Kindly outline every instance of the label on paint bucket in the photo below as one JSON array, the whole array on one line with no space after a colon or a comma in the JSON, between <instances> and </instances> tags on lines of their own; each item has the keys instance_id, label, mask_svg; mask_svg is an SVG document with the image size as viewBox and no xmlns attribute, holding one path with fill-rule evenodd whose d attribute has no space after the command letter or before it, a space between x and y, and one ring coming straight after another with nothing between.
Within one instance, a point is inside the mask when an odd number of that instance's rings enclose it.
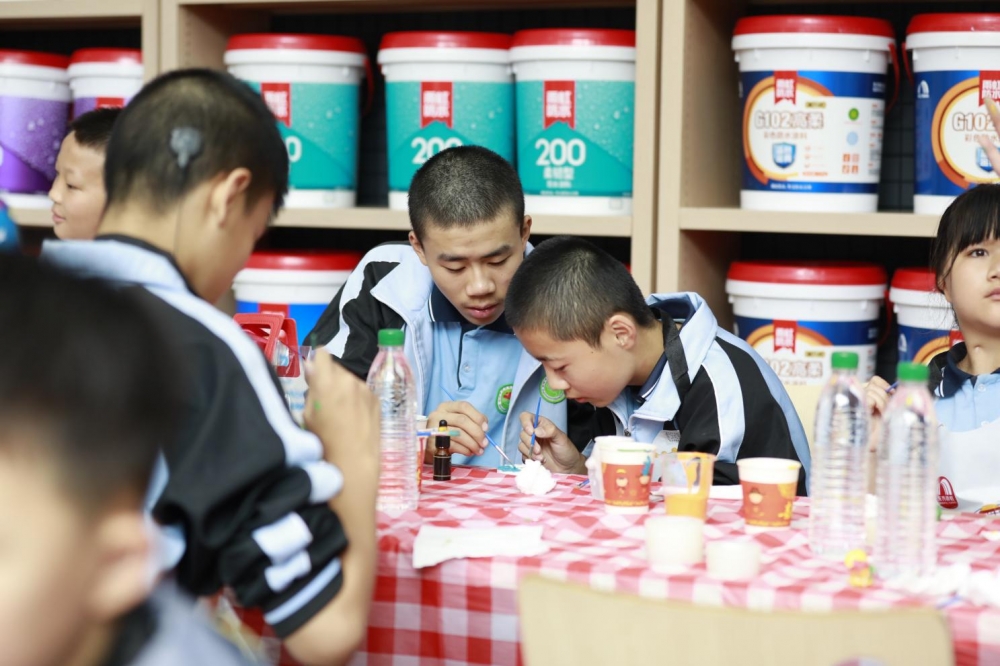
<instances>
[{"instance_id":1,"label":"label on paint bucket","mask_svg":"<svg viewBox=\"0 0 1000 666\"><path fill-rule=\"evenodd\" d=\"M449 81L418 82L416 81L386 82L387 136L389 151L389 187L391 191L406 192L414 174L427 160L447 148L463 145L479 145L494 151L513 164L514 158L513 132L514 128L513 101L513 85L509 83Z\"/></svg>"},{"instance_id":2,"label":"label on paint bucket","mask_svg":"<svg viewBox=\"0 0 1000 666\"><path fill-rule=\"evenodd\" d=\"M357 138L359 130L359 86L353 84L265 82L247 82L260 93L278 121L278 127L288 151L290 168L289 184L292 189L337 190L354 190L357 178Z\"/></svg>"},{"instance_id":3,"label":"label on paint bucket","mask_svg":"<svg viewBox=\"0 0 1000 666\"><path fill-rule=\"evenodd\" d=\"M898 358L900 362L906 361L927 364L937 355L950 349L951 345L949 331L936 329L928 329L900 324L899 328L898 349Z\"/></svg>"},{"instance_id":4,"label":"label on paint bucket","mask_svg":"<svg viewBox=\"0 0 1000 666\"><path fill-rule=\"evenodd\" d=\"M18 97L0 97L0 190L19 193L43 193L48 191L55 177L55 162L63 139L66 133L69 109L69 102Z\"/></svg>"},{"instance_id":5,"label":"label on paint bucket","mask_svg":"<svg viewBox=\"0 0 1000 666\"><path fill-rule=\"evenodd\" d=\"M740 96L744 103L744 146L743 189L761 191L860 194L876 194L880 173L884 118L886 77L880 74L812 71L748 71L741 73Z\"/></svg>"},{"instance_id":6,"label":"label on paint bucket","mask_svg":"<svg viewBox=\"0 0 1000 666\"><path fill-rule=\"evenodd\" d=\"M916 73L915 128L915 195L957 196L976 184L996 182L999 176L994 172L983 149L978 142L979 137L986 137L996 144L999 140L984 103L984 96L1000 100L1000 71L931 71Z\"/></svg>"},{"instance_id":7,"label":"label on paint bucket","mask_svg":"<svg viewBox=\"0 0 1000 666\"><path fill-rule=\"evenodd\" d=\"M630 197L633 188L634 83L629 81L522 81L517 83L518 169L525 193L529 195L553 195Z\"/></svg>"},{"instance_id":8,"label":"label on paint bucket","mask_svg":"<svg viewBox=\"0 0 1000 666\"><path fill-rule=\"evenodd\" d=\"M830 355L836 351L850 351L859 354L858 378L866 382L874 374L878 333L878 321L831 322L787 321L770 320L735 316L735 332L760 354L785 384L824 384L830 373Z\"/></svg>"},{"instance_id":9,"label":"label on paint bucket","mask_svg":"<svg viewBox=\"0 0 1000 666\"><path fill-rule=\"evenodd\" d=\"M119 97L84 97L74 99L73 104L73 117L76 118L83 114L97 109L108 108L123 108L131 98Z\"/></svg>"}]
</instances>

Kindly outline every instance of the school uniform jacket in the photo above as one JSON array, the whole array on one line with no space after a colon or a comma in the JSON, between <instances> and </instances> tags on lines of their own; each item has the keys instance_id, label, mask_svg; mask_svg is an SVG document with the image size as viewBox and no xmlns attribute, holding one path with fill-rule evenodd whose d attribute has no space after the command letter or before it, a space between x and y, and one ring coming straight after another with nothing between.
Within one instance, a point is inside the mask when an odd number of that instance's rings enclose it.
<instances>
[{"instance_id":1,"label":"school uniform jacket","mask_svg":"<svg viewBox=\"0 0 1000 666\"><path fill-rule=\"evenodd\" d=\"M423 406L430 387L431 364L446 362L433 356L434 330L430 305L430 297L434 283L428 268L422 264L408 243L386 243L369 251L349 277L307 338L307 344L323 346L347 368L364 380L378 351L377 336L381 328L401 328L405 330L404 351L414 375L418 393L417 404ZM549 418L563 431L568 431L566 401L562 393L549 390L542 384L545 376L540 363L522 349L520 356L509 360L517 368L502 438L498 443L512 460L522 459L518 449L521 427L519 416L522 412L535 412L539 396L544 398L541 402L541 416ZM480 367L478 373L491 373L491 367ZM447 368L446 373L458 372L458 368Z\"/></svg>"},{"instance_id":2,"label":"school uniform jacket","mask_svg":"<svg viewBox=\"0 0 1000 666\"><path fill-rule=\"evenodd\" d=\"M340 555L348 545L341 523L326 501L340 492L344 481L340 470L324 461L322 444L316 436L295 426L273 372L260 350L231 319L194 294L170 256L142 242L119 236L94 240L45 242L42 259L82 276L104 279L130 291L176 345L183 361L178 371L186 391L180 436L159 458L146 505L159 527L158 565L162 571L172 570L182 589L197 596L212 594L224 586L232 589L243 606L263 609L265 619L282 638L294 632L334 599L342 584Z\"/></svg>"},{"instance_id":3,"label":"school uniform jacket","mask_svg":"<svg viewBox=\"0 0 1000 666\"><path fill-rule=\"evenodd\" d=\"M719 327L713 314L701 297L694 293L653 294L647 301L663 323L665 354L646 385L637 391L629 387L609 407L615 418L617 435L629 435L641 443L657 442L663 448L672 448L667 433L679 431L678 451L700 451L716 455L714 483L722 485L739 483L736 460L750 457L773 457L799 460L803 466L798 492L805 496L810 457L807 439L799 418L778 377L761 357L741 339ZM679 332L674 322L683 323Z\"/></svg>"}]
</instances>

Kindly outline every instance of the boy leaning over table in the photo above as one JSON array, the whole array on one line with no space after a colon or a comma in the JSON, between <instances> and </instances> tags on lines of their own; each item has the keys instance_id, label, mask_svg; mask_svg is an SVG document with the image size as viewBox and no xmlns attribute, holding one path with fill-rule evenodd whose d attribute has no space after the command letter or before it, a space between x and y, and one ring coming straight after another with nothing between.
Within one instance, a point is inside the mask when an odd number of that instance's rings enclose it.
<instances>
[{"instance_id":1,"label":"boy leaning over table","mask_svg":"<svg viewBox=\"0 0 1000 666\"><path fill-rule=\"evenodd\" d=\"M541 365L526 353L504 317L504 301L512 275L532 249L528 241L533 220L526 214L522 187L514 167L496 153L481 147L466 146L447 149L428 160L414 176L407 198L412 229L407 243L386 243L367 253L308 336L312 346L323 346L357 376L365 379L377 352L377 333L382 328L405 328L405 352L417 384L419 407L433 427L442 419L462 433L451 440L452 463L496 467L504 462L486 439L487 432L512 460L516 461L521 427L515 415L522 411L535 411L540 399L542 416L567 431L567 411L571 412L570 436L580 438L574 424L586 422L594 412L588 405L567 404L563 393L547 384ZM434 439L429 437L425 456L428 463L433 457Z\"/></svg>"},{"instance_id":2,"label":"boy leaning over table","mask_svg":"<svg viewBox=\"0 0 1000 666\"><path fill-rule=\"evenodd\" d=\"M108 145L105 166L107 206L95 241L55 241L44 245L42 258L79 274L99 278L128 289L147 307L159 330L179 347L184 401L178 436L162 448L146 503L163 536L157 564L192 595L210 595L228 586L243 607L259 609L293 656L308 664L343 664L364 637L374 581L378 422L377 403L365 386L326 357L315 361L329 366L330 397L318 411L312 399L305 416L326 422L320 437L295 425L267 359L235 323L211 305L225 292L282 204L288 181L288 155L270 110L250 87L222 71L195 69L169 72L148 83L120 114Z\"/></svg>"},{"instance_id":3,"label":"boy leaning over table","mask_svg":"<svg viewBox=\"0 0 1000 666\"><path fill-rule=\"evenodd\" d=\"M542 363L550 385L573 399L599 407L595 418L597 434L631 436L635 440L656 445L659 450L699 451L716 455L713 483L723 485L739 484L736 460L751 457L778 457L802 462L797 494L806 495L809 454L805 433L783 385L764 360L743 341L719 327L704 300L695 293L653 294L647 301L624 266L597 246L579 238L561 237L543 242L526 258L510 283L506 304L507 318L527 351ZM540 461L553 472L584 473L591 445L581 452L558 426L544 418L533 428L533 414L522 412L521 454ZM532 433L536 436L535 448L529 448Z\"/></svg>"}]
</instances>

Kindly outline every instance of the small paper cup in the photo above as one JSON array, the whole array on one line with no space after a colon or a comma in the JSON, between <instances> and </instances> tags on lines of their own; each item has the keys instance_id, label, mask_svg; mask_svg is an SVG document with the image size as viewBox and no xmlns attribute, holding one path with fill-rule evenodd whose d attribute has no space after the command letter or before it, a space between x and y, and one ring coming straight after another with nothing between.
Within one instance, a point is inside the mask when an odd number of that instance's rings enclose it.
<instances>
[{"instance_id":1,"label":"small paper cup","mask_svg":"<svg viewBox=\"0 0 1000 666\"><path fill-rule=\"evenodd\" d=\"M710 577L724 581L747 581L759 575L761 562L761 548L757 542L749 540L723 541L710 541L705 546L706 569Z\"/></svg>"},{"instance_id":2,"label":"small paper cup","mask_svg":"<svg viewBox=\"0 0 1000 666\"><path fill-rule=\"evenodd\" d=\"M681 569L703 562L703 538L704 522L696 518L684 516L651 516L645 521L646 537L646 552L651 568L659 573L674 573Z\"/></svg>"},{"instance_id":3,"label":"small paper cup","mask_svg":"<svg viewBox=\"0 0 1000 666\"><path fill-rule=\"evenodd\" d=\"M774 458L749 458L737 461L739 475L743 492L743 508L747 533L753 533L777 529L786 529L790 526L801 464L793 460Z\"/></svg>"},{"instance_id":4,"label":"small paper cup","mask_svg":"<svg viewBox=\"0 0 1000 666\"><path fill-rule=\"evenodd\" d=\"M605 507L609 513L640 514L648 512L653 460L655 447L637 442L628 437L600 437L595 441L600 453L600 471L603 488Z\"/></svg>"}]
</instances>

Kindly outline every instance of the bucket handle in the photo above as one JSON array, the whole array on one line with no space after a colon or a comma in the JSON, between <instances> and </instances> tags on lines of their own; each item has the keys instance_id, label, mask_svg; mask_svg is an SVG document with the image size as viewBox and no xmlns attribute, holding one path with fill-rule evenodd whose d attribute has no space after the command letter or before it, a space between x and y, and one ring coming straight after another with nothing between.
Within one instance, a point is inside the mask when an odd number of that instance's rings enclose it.
<instances>
[{"instance_id":1,"label":"bucket handle","mask_svg":"<svg viewBox=\"0 0 1000 666\"><path fill-rule=\"evenodd\" d=\"M877 347L881 347L888 339L891 333L893 316L893 304L890 297L890 290L886 289L884 293L885 315L885 326L878 342Z\"/></svg>"},{"instance_id":2,"label":"bucket handle","mask_svg":"<svg viewBox=\"0 0 1000 666\"><path fill-rule=\"evenodd\" d=\"M905 40L902 44L900 52L903 63L906 76L912 86L914 83L914 76L910 62L906 55L907 52Z\"/></svg>"},{"instance_id":3,"label":"bucket handle","mask_svg":"<svg viewBox=\"0 0 1000 666\"><path fill-rule=\"evenodd\" d=\"M373 69L370 58L366 55L365 60L366 97L362 112L362 116L367 116L370 112L373 106L375 90L375 86Z\"/></svg>"},{"instance_id":4,"label":"bucket handle","mask_svg":"<svg viewBox=\"0 0 1000 666\"><path fill-rule=\"evenodd\" d=\"M890 48L890 56L892 61L894 78L894 86L892 96L886 108L886 115L892 110L898 99L901 81L900 76L900 56L894 41ZM903 56L905 59L905 41L903 44ZM906 71L909 73L908 66Z\"/></svg>"}]
</instances>

